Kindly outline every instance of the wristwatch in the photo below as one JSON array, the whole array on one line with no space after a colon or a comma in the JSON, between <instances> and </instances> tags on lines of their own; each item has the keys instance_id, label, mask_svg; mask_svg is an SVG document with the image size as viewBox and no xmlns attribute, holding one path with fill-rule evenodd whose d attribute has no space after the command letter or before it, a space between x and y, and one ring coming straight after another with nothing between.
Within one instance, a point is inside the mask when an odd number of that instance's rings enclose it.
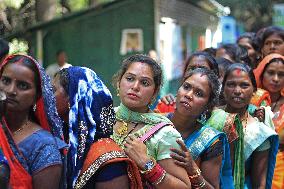
<instances>
[{"instance_id":1,"label":"wristwatch","mask_svg":"<svg viewBox=\"0 0 284 189\"><path fill-rule=\"evenodd\" d=\"M141 173L144 174L151 171L155 166L156 165L156 161L151 157L149 161L147 161L143 167L143 170L140 170Z\"/></svg>"}]
</instances>

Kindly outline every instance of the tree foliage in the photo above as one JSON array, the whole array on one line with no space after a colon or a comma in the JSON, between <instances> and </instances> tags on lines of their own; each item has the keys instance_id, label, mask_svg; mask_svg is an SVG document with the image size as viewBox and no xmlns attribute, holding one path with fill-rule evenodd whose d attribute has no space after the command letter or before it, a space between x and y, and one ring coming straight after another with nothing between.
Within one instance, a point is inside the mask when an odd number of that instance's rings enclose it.
<instances>
[{"instance_id":1,"label":"tree foliage","mask_svg":"<svg viewBox=\"0 0 284 189\"><path fill-rule=\"evenodd\" d=\"M24 30L29 27L39 22L42 22L50 20L56 17L59 17L68 13L77 11L81 9L87 8L91 6L96 6L102 3L108 2L114 0L0 0L0 37L11 33L15 31Z\"/></svg>"},{"instance_id":2,"label":"tree foliage","mask_svg":"<svg viewBox=\"0 0 284 189\"><path fill-rule=\"evenodd\" d=\"M231 8L231 15L233 16L239 21L243 23L246 31L253 31L255 32L262 28L272 24L273 6L274 3L284 3L284 1L282 0L217 0L221 5L227 6Z\"/></svg>"}]
</instances>

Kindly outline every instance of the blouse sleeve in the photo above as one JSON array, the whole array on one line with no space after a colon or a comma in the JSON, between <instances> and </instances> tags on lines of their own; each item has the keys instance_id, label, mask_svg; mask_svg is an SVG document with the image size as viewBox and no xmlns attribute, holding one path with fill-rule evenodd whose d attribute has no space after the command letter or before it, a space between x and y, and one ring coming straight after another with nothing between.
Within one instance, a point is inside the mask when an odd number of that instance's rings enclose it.
<instances>
[{"instance_id":1,"label":"blouse sleeve","mask_svg":"<svg viewBox=\"0 0 284 189\"><path fill-rule=\"evenodd\" d=\"M165 159L171 158L170 154L172 153L170 149L173 148L181 149L178 143L175 141L178 139L182 140L180 133L174 128L171 126L164 126L154 137L154 142L156 142L155 147L155 156L157 157L154 157L157 161Z\"/></svg>"},{"instance_id":2,"label":"blouse sleeve","mask_svg":"<svg viewBox=\"0 0 284 189\"><path fill-rule=\"evenodd\" d=\"M201 159L202 161L206 161L219 156L223 154L223 144L221 140L218 139L214 141L208 149L204 151L201 155Z\"/></svg>"},{"instance_id":3,"label":"blouse sleeve","mask_svg":"<svg viewBox=\"0 0 284 189\"><path fill-rule=\"evenodd\" d=\"M29 167L29 171L31 175L33 175L42 170L50 166L55 165L61 165L62 163L61 153L60 153L59 149L64 146L66 147L66 144L62 141L54 137L49 133L46 131L41 130L33 134L24 140L19 144L19 147L23 155L27 161L27 163Z\"/></svg>"},{"instance_id":4,"label":"blouse sleeve","mask_svg":"<svg viewBox=\"0 0 284 189\"><path fill-rule=\"evenodd\" d=\"M256 151L260 152L258 151L264 151L270 149L271 145L269 139L267 139L258 147L257 147Z\"/></svg>"}]
</instances>

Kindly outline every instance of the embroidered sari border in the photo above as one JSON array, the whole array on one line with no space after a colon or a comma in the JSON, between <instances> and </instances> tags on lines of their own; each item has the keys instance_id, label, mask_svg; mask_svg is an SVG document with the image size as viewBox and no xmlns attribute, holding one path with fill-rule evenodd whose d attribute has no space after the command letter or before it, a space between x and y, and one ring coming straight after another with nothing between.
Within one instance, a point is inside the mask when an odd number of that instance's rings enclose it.
<instances>
[{"instance_id":1,"label":"embroidered sari border","mask_svg":"<svg viewBox=\"0 0 284 189\"><path fill-rule=\"evenodd\" d=\"M122 151L110 151L112 152L108 152L104 154L103 154L90 165L89 168L80 175L75 184L75 189L79 189L83 188L83 187L87 182L97 171L103 164L110 160L117 158L123 158L127 157L125 153Z\"/></svg>"}]
</instances>

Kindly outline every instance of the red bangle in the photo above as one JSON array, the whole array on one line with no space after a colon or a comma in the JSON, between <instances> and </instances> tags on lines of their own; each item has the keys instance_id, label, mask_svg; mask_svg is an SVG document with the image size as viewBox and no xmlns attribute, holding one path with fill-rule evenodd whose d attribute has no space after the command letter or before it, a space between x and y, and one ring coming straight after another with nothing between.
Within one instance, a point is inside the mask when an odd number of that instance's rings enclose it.
<instances>
[{"instance_id":1,"label":"red bangle","mask_svg":"<svg viewBox=\"0 0 284 189\"><path fill-rule=\"evenodd\" d=\"M153 169L145 174L144 173L144 178L151 183L155 183L162 177L165 172L165 170L157 163L153 168Z\"/></svg>"}]
</instances>

